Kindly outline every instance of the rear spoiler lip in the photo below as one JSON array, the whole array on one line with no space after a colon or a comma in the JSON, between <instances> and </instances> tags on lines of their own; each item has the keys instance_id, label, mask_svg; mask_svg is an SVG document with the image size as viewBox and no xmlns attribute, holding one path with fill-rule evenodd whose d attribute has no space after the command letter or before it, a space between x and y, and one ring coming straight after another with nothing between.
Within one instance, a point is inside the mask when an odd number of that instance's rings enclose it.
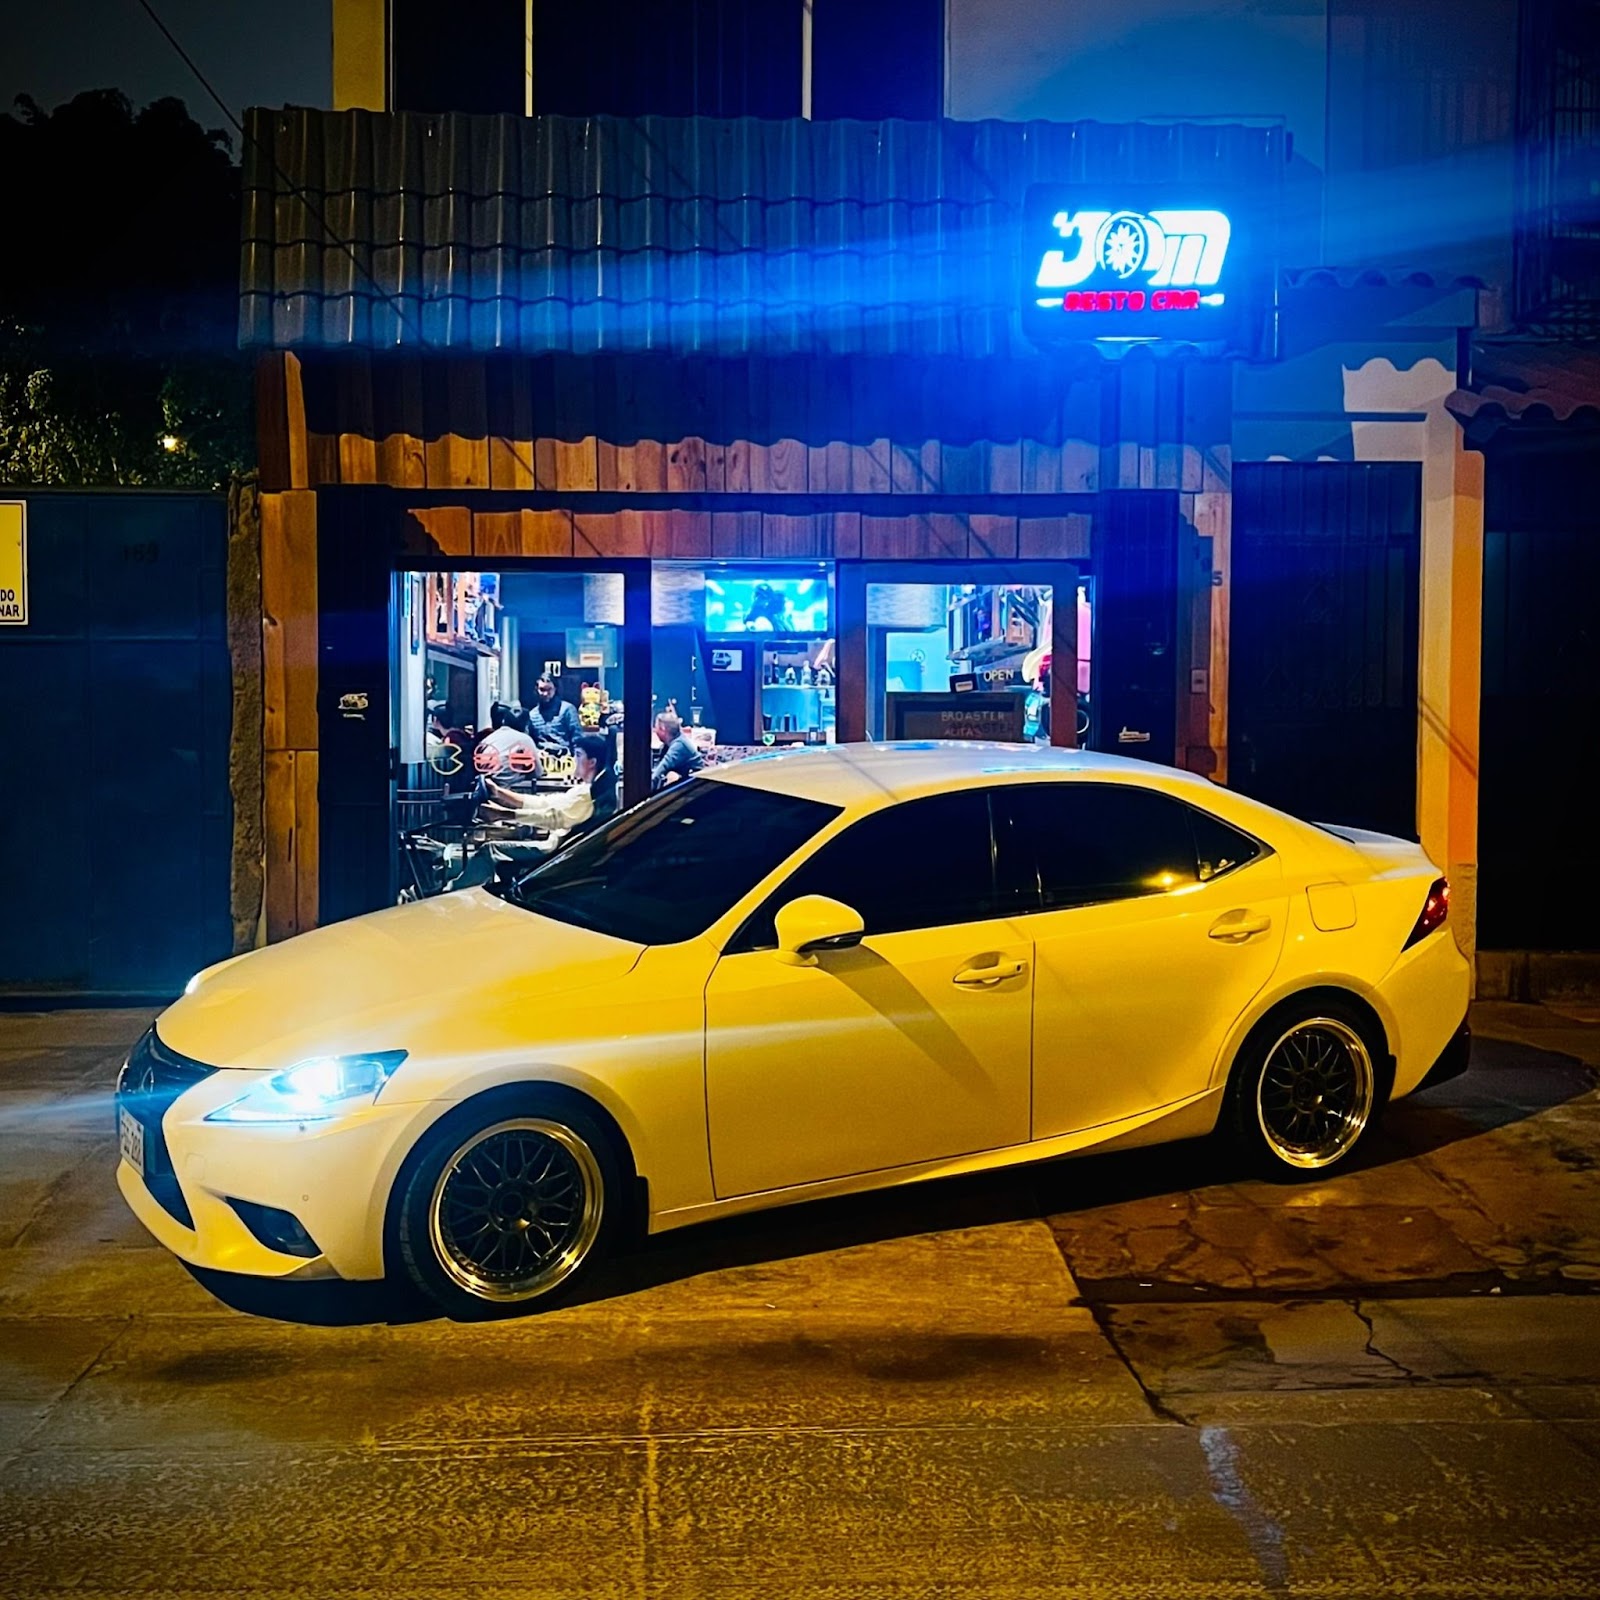
<instances>
[{"instance_id":1,"label":"rear spoiler lip","mask_svg":"<svg viewBox=\"0 0 1600 1600\"><path fill-rule=\"evenodd\" d=\"M1394 835L1343 824L1314 821L1310 825L1353 845L1407 846L1420 849L1420 840L1399 835Z\"/></svg>"}]
</instances>

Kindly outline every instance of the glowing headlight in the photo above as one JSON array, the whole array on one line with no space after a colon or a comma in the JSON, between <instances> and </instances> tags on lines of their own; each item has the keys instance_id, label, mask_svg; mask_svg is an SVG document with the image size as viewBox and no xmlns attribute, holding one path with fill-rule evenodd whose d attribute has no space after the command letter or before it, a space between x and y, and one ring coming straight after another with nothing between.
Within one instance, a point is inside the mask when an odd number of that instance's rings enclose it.
<instances>
[{"instance_id":1,"label":"glowing headlight","mask_svg":"<svg viewBox=\"0 0 1600 1600\"><path fill-rule=\"evenodd\" d=\"M311 1058L257 1085L243 1096L208 1114L207 1121L236 1122L303 1122L327 1120L372 1103L387 1080L408 1054L402 1050L370 1054Z\"/></svg>"}]
</instances>

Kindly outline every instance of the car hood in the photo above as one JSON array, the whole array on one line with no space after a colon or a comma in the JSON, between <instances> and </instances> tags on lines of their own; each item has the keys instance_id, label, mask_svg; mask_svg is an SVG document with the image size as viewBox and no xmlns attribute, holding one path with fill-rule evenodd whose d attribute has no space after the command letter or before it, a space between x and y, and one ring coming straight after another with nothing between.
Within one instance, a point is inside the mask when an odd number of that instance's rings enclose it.
<instances>
[{"instance_id":1,"label":"car hood","mask_svg":"<svg viewBox=\"0 0 1600 1600\"><path fill-rule=\"evenodd\" d=\"M549 1014L570 993L624 977L637 963L643 946L532 914L478 889L450 894L341 922L219 964L198 975L184 996L158 1018L157 1032L170 1049L216 1067L282 1068L315 1055L396 1049L448 1048L453 1025L483 1007L505 1016Z\"/></svg>"}]
</instances>

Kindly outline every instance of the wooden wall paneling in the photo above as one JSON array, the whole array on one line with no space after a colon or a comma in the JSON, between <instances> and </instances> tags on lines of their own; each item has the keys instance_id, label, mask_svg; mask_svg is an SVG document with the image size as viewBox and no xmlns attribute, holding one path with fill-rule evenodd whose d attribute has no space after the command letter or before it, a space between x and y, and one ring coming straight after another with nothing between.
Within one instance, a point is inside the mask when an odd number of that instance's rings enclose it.
<instances>
[{"instance_id":1,"label":"wooden wall paneling","mask_svg":"<svg viewBox=\"0 0 1600 1600\"><path fill-rule=\"evenodd\" d=\"M811 494L846 494L850 491L851 455L849 440L851 429L850 364L841 357L822 357L807 362L807 404L806 437L808 441L807 485Z\"/></svg>"},{"instance_id":2,"label":"wooden wall paneling","mask_svg":"<svg viewBox=\"0 0 1600 1600\"><path fill-rule=\"evenodd\" d=\"M264 495L283 491L293 487L289 431L286 370L286 357L282 352L271 351L258 354L254 368L254 394L256 445L260 489Z\"/></svg>"},{"instance_id":3,"label":"wooden wall paneling","mask_svg":"<svg viewBox=\"0 0 1600 1600\"><path fill-rule=\"evenodd\" d=\"M646 520L663 514L625 510L611 513L574 513L574 553L579 557L642 557L650 555L649 538L656 525Z\"/></svg>"},{"instance_id":4,"label":"wooden wall paneling","mask_svg":"<svg viewBox=\"0 0 1600 1600\"><path fill-rule=\"evenodd\" d=\"M707 450L706 432L710 409L707 389L709 375L708 362L701 356L670 363L675 404L663 407L663 413L672 419L674 425L669 429L665 466L667 491L677 493L699 494L708 491Z\"/></svg>"},{"instance_id":5,"label":"wooden wall paneling","mask_svg":"<svg viewBox=\"0 0 1600 1600\"><path fill-rule=\"evenodd\" d=\"M660 376L664 363L653 356L604 356L593 361L596 414L596 484L599 489L623 492L663 492L667 487L666 447L662 439L670 409L659 403L665 392Z\"/></svg>"},{"instance_id":6,"label":"wooden wall paneling","mask_svg":"<svg viewBox=\"0 0 1600 1600\"><path fill-rule=\"evenodd\" d=\"M262 563L264 748L269 749L315 749L318 743L317 704L318 641L317 508L314 491L300 490L261 497Z\"/></svg>"},{"instance_id":7,"label":"wooden wall paneling","mask_svg":"<svg viewBox=\"0 0 1600 1600\"><path fill-rule=\"evenodd\" d=\"M986 491L987 451L983 436L988 422L976 363L945 357L929 362L930 412L936 436L941 440L940 464L942 491L947 494L980 494Z\"/></svg>"},{"instance_id":8,"label":"wooden wall paneling","mask_svg":"<svg viewBox=\"0 0 1600 1600\"><path fill-rule=\"evenodd\" d=\"M969 556L971 547L970 518L964 514L937 512L928 514L923 520L925 524L925 539L930 553L937 558L965 558Z\"/></svg>"},{"instance_id":9,"label":"wooden wall paneling","mask_svg":"<svg viewBox=\"0 0 1600 1600\"><path fill-rule=\"evenodd\" d=\"M452 354L431 364L423 399L428 425L424 448L426 478L429 488L485 488L489 486L488 410L486 364L484 357Z\"/></svg>"},{"instance_id":10,"label":"wooden wall paneling","mask_svg":"<svg viewBox=\"0 0 1600 1600\"><path fill-rule=\"evenodd\" d=\"M340 481L341 457L338 436L330 432L308 431L306 437L307 478L312 487L337 485Z\"/></svg>"},{"instance_id":11,"label":"wooden wall paneling","mask_svg":"<svg viewBox=\"0 0 1600 1600\"><path fill-rule=\"evenodd\" d=\"M862 516L862 556L868 560L936 559L951 556L965 556L967 552L964 530L960 540L960 549L949 549L942 541L956 536L952 527L936 529L932 518L926 514L891 517Z\"/></svg>"},{"instance_id":12,"label":"wooden wall paneling","mask_svg":"<svg viewBox=\"0 0 1600 1600\"><path fill-rule=\"evenodd\" d=\"M619 459L620 414L623 406L621 358L609 353L593 357L590 365L595 398L596 488L604 492L617 492L621 487L623 472L631 470L631 460Z\"/></svg>"},{"instance_id":13,"label":"wooden wall paneling","mask_svg":"<svg viewBox=\"0 0 1600 1600\"><path fill-rule=\"evenodd\" d=\"M1020 518L1017 525L1017 559L1085 559L1089 558L1092 518L1082 514L1068 514L1063 516L1040 518Z\"/></svg>"},{"instance_id":14,"label":"wooden wall paneling","mask_svg":"<svg viewBox=\"0 0 1600 1600\"><path fill-rule=\"evenodd\" d=\"M1060 490L1066 493L1090 493L1098 491L1100 478L1101 375L1098 371L1092 376L1077 376L1066 385L1062 396Z\"/></svg>"},{"instance_id":15,"label":"wooden wall paneling","mask_svg":"<svg viewBox=\"0 0 1600 1600\"><path fill-rule=\"evenodd\" d=\"M320 881L319 858L320 841L319 752L314 749L303 749L294 753L294 789L295 801L293 834L295 917L297 930L304 931L318 926Z\"/></svg>"},{"instance_id":16,"label":"wooden wall paneling","mask_svg":"<svg viewBox=\"0 0 1600 1600\"><path fill-rule=\"evenodd\" d=\"M750 360L720 361L715 399L717 412L716 438L723 444L724 491L732 494L747 493L751 490L751 422Z\"/></svg>"},{"instance_id":17,"label":"wooden wall paneling","mask_svg":"<svg viewBox=\"0 0 1600 1600\"><path fill-rule=\"evenodd\" d=\"M1021 376L1020 384L1024 397L1019 467L1021 491L1028 494L1051 494L1062 492L1062 417L1067 378L1053 363L1036 363Z\"/></svg>"},{"instance_id":18,"label":"wooden wall paneling","mask_svg":"<svg viewBox=\"0 0 1600 1600\"><path fill-rule=\"evenodd\" d=\"M297 877L296 812L298 789L296 778L297 750L269 749L264 753L263 796L264 867L264 910L267 940L272 943L292 936L300 931Z\"/></svg>"},{"instance_id":19,"label":"wooden wall paneling","mask_svg":"<svg viewBox=\"0 0 1600 1600\"><path fill-rule=\"evenodd\" d=\"M674 510L664 514L668 522L668 533L665 554L675 559L709 558L713 553L711 513L702 511Z\"/></svg>"},{"instance_id":20,"label":"wooden wall paneling","mask_svg":"<svg viewBox=\"0 0 1600 1600\"><path fill-rule=\"evenodd\" d=\"M506 512L492 512L476 511L472 518L472 549L475 557L489 559L518 556L522 553L522 514L516 511Z\"/></svg>"},{"instance_id":21,"label":"wooden wall paneling","mask_svg":"<svg viewBox=\"0 0 1600 1600\"><path fill-rule=\"evenodd\" d=\"M567 355L549 357L551 400L552 465L554 482L548 486L557 490L592 491L597 487L597 438L594 431L596 400L593 369L585 358Z\"/></svg>"},{"instance_id":22,"label":"wooden wall paneling","mask_svg":"<svg viewBox=\"0 0 1600 1600\"><path fill-rule=\"evenodd\" d=\"M770 493L773 489L771 455L772 443L771 422L771 364L763 357L751 356L743 363L745 382L743 416L739 424L741 437L745 440L748 463L748 488L751 493Z\"/></svg>"},{"instance_id":23,"label":"wooden wall paneling","mask_svg":"<svg viewBox=\"0 0 1600 1600\"><path fill-rule=\"evenodd\" d=\"M892 387L885 377L886 362L858 356L850 365L851 414L850 449L850 491L857 494L886 494L892 491L892 476L890 467Z\"/></svg>"},{"instance_id":24,"label":"wooden wall paneling","mask_svg":"<svg viewBox=\"0 0 1600 1600\"><path fill-rule=\"evenodd\" d=\"M570 557L574 550L573 514L564 510L525 510L520 513L520 554L530 557Z\"/></svg>"},{"instance_id":25,"label":"wooden wall paneling","mask_svg":"<svg viewBox=\"0 0 1600 1600\"><path fill-rule=\"evenodd\" d=\"M734 558L759 557L762 552L762 517L760 512L712 512L712 554L718 558Z\"/></svg>"},{"instance_id":26,"label":"wooden wall paneling","mask_svg":"<svg viewBox=\"0 0 1600 1600\"><path fill-rule=\"evenodd\" d=\"M368 351L352 351L341 356L337 363L335 379L335 407L338 432L338 481L345 484L373 484L378 481L376 432L373 386L373 363Z\"/></svg>"},{"instance_id":27,"label":"wooden wall paneling","mask_svg":"<svg viewBox=\"0 0 1600 1600\"><path fill-rule=\"evenodd\" d=\"M373 365L373 402L378 480L396 488L421 489L427 484L423 439L425 428L423 366L419 357L407 355L387 357Z\"/></svg>"},{"instance_id":28,"label":"wooden wall paneling","mask_svg":"<svg viewBox=\"0 0 1600 1600\"><path fill-rule=\"evenodd\" d=\"M1177 491L1183 487L1183 394L1189 362L1178 359L1156 362L1154 487Z\"/></svg>"},{"instance_id":29,"label":"wooden wall paneling","mask_svg":"<svg viewBox=\"0 0 1600 1600\"><path fill-rule=\"evenodd\" d=\"M485 366L489 437L489 486L495 489L523 491L536 487L531 368L529 362L520 356L504 355L491 357Z\"/></svg>"},{"instance_id":30,"label":"wooden wall paneling","mask_svg":"<svg viewBox=\"0 0 1600 1600\"><path fill-rule=\"evenodd\" d=\"M309 487L308 446L302 366L300 359L294 352L285 352L282 358L287 451L289 470L289 489L303 489Z\"/></svg>"},{"instance_id":31,"label":"wooden wall paneling","mask_svg":"<svg viewBox=\"0 0 1600 1600\"><path fill-rule=\"evenodd\" d=\"M831 552L835 559L844 560L859 559L862 549L862 515L858 512L831 512ZM824 544L824 553L828 553L826 538Z\"/></svg>"},{"instance_id":32,"label":"wooden wall paneling","mask_svg":"<svg viewBox=\"0 0 1600 1600\"><path fill-rule=\"evenodd\" d=\"M942 463L935 409L931 404L932 362L904 357L899 364L900 378L892 396L890 464L891 492L906 494L939 493L942 485Z\"/></svg>"},{"instance_id":33,"label":"wooden wall paneling","mask_svg":"<svg viewBox=\"0 0 1600 1600\"><path fill-rule=\"evenodd\" d=\"M968 554L977 559L1015 559L1018 553L1018 517L1011 515L975 514L968 516Z\"/></svg>"},{"instance_id":34,"label":"wooden wall paneling","mask_svg":"<svg viewBox=\"0 0 1600 1600\"><path fill-rule=\"evenodd\" d=\"M798 559L818 557L831 554L831 550L825 547L824 531L819 525L821 519L811 515L762 514L761 554L768 559ZM831 524L825 532L831 535Z\"/></svg>"},{"instance_id":35,"label":"wooden wall paneling","mask_svg":"<svg viewBox=\"0 0 1600 1600\"><path fill-rule=\"evenodd\" d=\"M1103 365L1099 390L1100 411L1098 484L1102 492L1122 487L1120 446L1122 422L1123 363L1108 362Z\"/></svg>"},{"instance_id":36,"label":"wooden wall paneling","mask_svg":"<svg viewBox=\"0 0 1600 1600\"><path fill-rule=\"evenodd\" d=\"M555 357L542 357L529 362L529 384L534 442L534 486L536 490L549 491L557 488L556 436L558 425L555 378Z\"/></svg>"},{"instance_id":37,"label":"wooden wall paneling","mask_svg":"<svg viewBox=\"0 0 1600 1600\"><path fill-rule=\"evenodd\" d=\"M986 370L980 380L984 397L980 413L980 492L999 494L1017 494L1021 492L1021 444L1024 408L1017 362L984 363Z\"/></svg>"},{"instance_id":38,"label":"wooden wall paneling","mask_svg":"<svg viewBox=\"0 0 1600 1600\"><path fill-rule=\"evenodd\" d=\"M446 556L470 556L473 552L473 518L471 510L465 506L412 508L410 518L421 527L434 550Z\"/></svg>"},{"instance_id":39,"label":"wooden wall paneling","mask_svg":"<svg viewBox=\"0 0 1600 1600\"><path fill-rule=\"evenodd\" d=\"M795 356L787 356L767 362L768 415L771 438L767 459L768 481L771 492L802 494L808 489L809 452L806 440L808 429L808 385L805 360Z\"/></svg>"}]
</instances>

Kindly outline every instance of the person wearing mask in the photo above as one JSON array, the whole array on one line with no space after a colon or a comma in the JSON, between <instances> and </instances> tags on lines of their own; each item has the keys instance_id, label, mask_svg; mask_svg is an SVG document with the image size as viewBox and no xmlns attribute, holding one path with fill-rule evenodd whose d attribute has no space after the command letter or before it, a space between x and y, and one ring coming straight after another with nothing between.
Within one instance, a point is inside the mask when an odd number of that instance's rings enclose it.
<instances>
[{"instance_id":1,"label":"person wearing mask","mask_svg":"<svg viewBox=\"0 0 1600 1600\"><path fill-rule=\"evenodd\" d=\"M662 753L652 766L651 793L659 792L670 784L691 776L705 766L704 756L684 732L681 720L674 712L664 712L657 716L654 726L655 735L662 747Z\"/></svg>"},{"instance_id":2,"label":"person wearing mask","mask_svg":"<svg viewBox=\"0 0 1600 1600\"><path fill-rule=\"evenodd\" d=\"M528 732L538 745L558 748L564 752L573 750L577 739L583 731L576 707L560 699L555 682L546 675L537 680L536 691L537 697L528 714Z\"/></svg>"},{"instance_id":3,"label":"person wearing mask","mask_svg":"<svg viewBox=\"0 0 1600 1600\"><path fill-rule=\"evenodd\" d=\"M522 795L489 781L488 809L510 813L509 820L543 829L554 835L556 844L600 825L618 811L617 776L613 763L611 742L601 734L581 733L574 739L575 776L573 784L563 793ZM539 853L549 853L547 845Z\"/></svg>"}]
</instances>

